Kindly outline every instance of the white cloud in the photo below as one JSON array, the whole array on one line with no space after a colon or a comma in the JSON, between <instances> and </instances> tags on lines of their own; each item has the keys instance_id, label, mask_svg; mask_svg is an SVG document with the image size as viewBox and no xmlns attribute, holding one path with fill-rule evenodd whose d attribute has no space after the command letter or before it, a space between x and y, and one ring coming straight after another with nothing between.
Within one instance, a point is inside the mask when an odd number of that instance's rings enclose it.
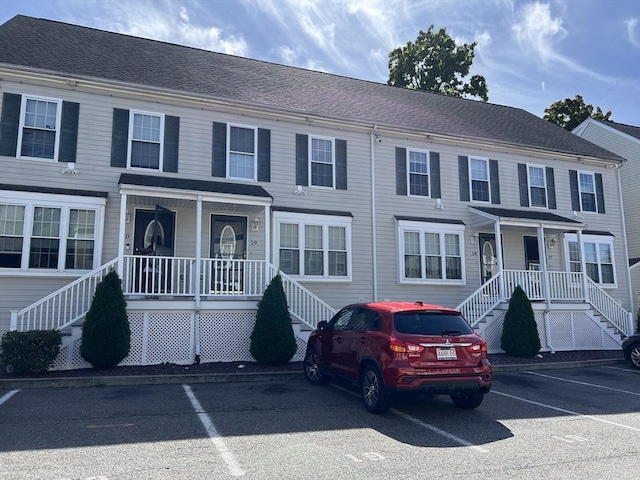
<instances>
[{"instance_id":1,"label":"white cloud","mask_svg":"<svg viewBox=\"0 0 640 480\"><path fill-rule=\"evenodd\" d=\"M553 42L557 39L561 39L566 36L566 32L562 25L562 20L557 18L552 18L549 4L534 3L525 5L522 10L522 17L520 22L513 26L514 31L517 39L523 45L532 47L534 51L541 59L545 63L550 60L558 59Z\"/></svg>"},{"instance_id":2,"label":"white cloud","mask_svg":"<svg viewBox=\"0 0 640 480\"><path fill-rule=\"evenodd\" d=\"M629 42L635 47L640 48L640 35L639 22L637 18L633 18L624 22L625 26L626 24L628 38Z\"/></svg>"}]
</instances>

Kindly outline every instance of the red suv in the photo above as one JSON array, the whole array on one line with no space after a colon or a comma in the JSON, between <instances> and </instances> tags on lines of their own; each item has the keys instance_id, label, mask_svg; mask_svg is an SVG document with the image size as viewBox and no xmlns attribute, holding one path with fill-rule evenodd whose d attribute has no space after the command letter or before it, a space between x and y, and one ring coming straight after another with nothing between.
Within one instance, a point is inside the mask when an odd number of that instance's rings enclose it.
<instances>
[{"instance_id":1,"label":"red suv","mask_svg":"<svg viewBox=\"0 0 640 480\"><path fill-rule=\"evenodd\" d=\"M315 385L324 383L331 377L341 377L359 385L366 410L379 414L390 408L390 397L401 392L424 394L448 394L456 406L465 409L473 409L481 404L484 394L489 392L492 384L492 367L487 358L487 343L475 333L458 311L440 306L405 302L377 302L343 307L329 322L322 321L310 335L304 362L304 373L309 382Z\"/></svg>"}]
</instances>

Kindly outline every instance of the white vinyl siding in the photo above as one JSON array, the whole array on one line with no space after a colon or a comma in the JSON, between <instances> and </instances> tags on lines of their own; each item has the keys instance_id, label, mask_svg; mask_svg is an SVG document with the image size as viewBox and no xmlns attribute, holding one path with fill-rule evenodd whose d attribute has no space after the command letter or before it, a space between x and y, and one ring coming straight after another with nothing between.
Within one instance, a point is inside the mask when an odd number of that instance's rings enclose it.
<instances>
[{"instance_id":1,"label":"white vinyl siding","mask_svg":"<svg viewBox=\"0 0 640 480\"><path fill-rule=\"evenodd\" d=\"M258 137L256 128L236 125L228 125L228 135L229 141L227 142L228 148L228 177L232 178L248 180L256 180L257 164L257 141Z\"/></svg>"},{"instance_id":2,"label":"white vinyl siding","mask_svg":"<svg viewBox=\"0 0 640 480\"><path fill-rule=\"evenodd\" d=\"M288 275L307 280L351 280L351 218L345 217L309 214L305 215L287 212L274 212L276 247L274 253L274 260L279 269Z\"/></svg>"},{"instance_id":3,"label":"white vinyl siding","mask_svg":"<svg viewBox=\"0 0 640 480\"><path fill-rule=\"evenodd\" d=\"M18 134L18 158L57 161L59 146L62 101L58 99L23 95L21 103L20 122Z\"/></svg>"},{"instance_id":4,"label":"white vinyl siding","mask_svg":"<svg viewBox=\"0 0 640 480\"><path fill-rule=\"evenodd\" d=\"M401 220L398 224L398 243L400 247L398 260L399 270L399 278L401 283L442 283L465 284L464 245L464 226L453 224L443 224Z\"/></svg>"},{"instance_id":5,"label":"white vinyl siding","mask_svg":"<svg viewBox=\"0 0 640 480\"><path fill-rule=\"evenodd\" d=\"M164 125L164 115L155 113L130 110L129 131L128 166L127 167L163 171L162 161L163 157Z\"/></svg>"}]
</instances>

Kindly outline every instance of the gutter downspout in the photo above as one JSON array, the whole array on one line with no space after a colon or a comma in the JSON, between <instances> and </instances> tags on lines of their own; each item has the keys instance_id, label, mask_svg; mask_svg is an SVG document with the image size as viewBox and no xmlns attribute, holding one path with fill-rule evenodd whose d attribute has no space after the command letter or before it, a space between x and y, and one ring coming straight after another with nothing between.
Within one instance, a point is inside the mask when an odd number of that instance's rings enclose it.
<instances>
[{"instance_id":1,"label":"gutter downspout","mask_svg":"<svg viewBox=\"0 0 640 480\"><path fill-rule=\"evenodd\" d=\"M201 292L200 272L201 268L201 245L202 241L201 237L202 231L202 195L198 195L197 199L196 212L197 217L196 226L196 240L195 251L196 255L195 266L195 279L194 283L195 289L195 301L194 324L194 362L196 365L200 364L200 355L201 351L199 323L200 321Z\"/></svg>"},{"instance_id":2,"label":"gutter downspout","mask_svg":"<svg viewBox=\"0 0 640 480\"><path fill-rule=\"evenodd\" d=\"M633 319L633 315L635 311L634 304L630 270L628 261L629 257L625 219L623 200L620 175L621 163L616 166L617 179L618 183L619 201L621 216L621 223L624 243L623 241L624 250L627 287L628 292L630 309L629 322L630 331L631 335L635 331Z\"/></svg>"},{"instance_id":3,"label":"gutter downspout","mask_svg":"<svg viewBox=\"0 0 640 480\"><path fill-rule=\"evenodd\" d=\"M372 132L370 134L370 152L371 174L371 217L372 239L372 265L373 269L372 273L373 279L373 300L374 302L378 300L377 258L377 246L376 207L375 173L375 143L379 138L376 133L377 125L374 125Z\"/></svg>"}]
</instances>

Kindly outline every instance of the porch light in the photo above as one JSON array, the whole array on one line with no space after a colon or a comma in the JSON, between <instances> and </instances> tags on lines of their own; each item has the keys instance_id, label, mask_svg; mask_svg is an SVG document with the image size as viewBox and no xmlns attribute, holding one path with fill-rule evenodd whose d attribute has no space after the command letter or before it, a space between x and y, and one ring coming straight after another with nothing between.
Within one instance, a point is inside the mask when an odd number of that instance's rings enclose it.
<instances>
[{"instance_id":1,"label":"porch light","mask_svg":"<svg viewBox=\"0 0 640 480\"><path fill-rule=\"evenodd\" d=\"M470 239L471 244L474 245L478 243L479 234L477 232L473 234L472 235Z\"/></svg>"},{"instance_id":2,"label":"porch light","mask_svg":"<svg viewBox=\"0 0 640 480\"><path fill-rule=\"evenodd\" d=\"M553 249L555 246L557 242L557 235L551 235L550 238L547 243L549 249Z\"/></svg>"},{"instance_id":3,"label":"porch light","mask_svg":"<svg viewBox=\"0 0 640 480\"><path fill-rule=\"evenodd\" d=\"M260 218L256 217L252 220L251 225L252 231L257 232L259 229L259 219Z\"/></svg>"}]
</instances>

